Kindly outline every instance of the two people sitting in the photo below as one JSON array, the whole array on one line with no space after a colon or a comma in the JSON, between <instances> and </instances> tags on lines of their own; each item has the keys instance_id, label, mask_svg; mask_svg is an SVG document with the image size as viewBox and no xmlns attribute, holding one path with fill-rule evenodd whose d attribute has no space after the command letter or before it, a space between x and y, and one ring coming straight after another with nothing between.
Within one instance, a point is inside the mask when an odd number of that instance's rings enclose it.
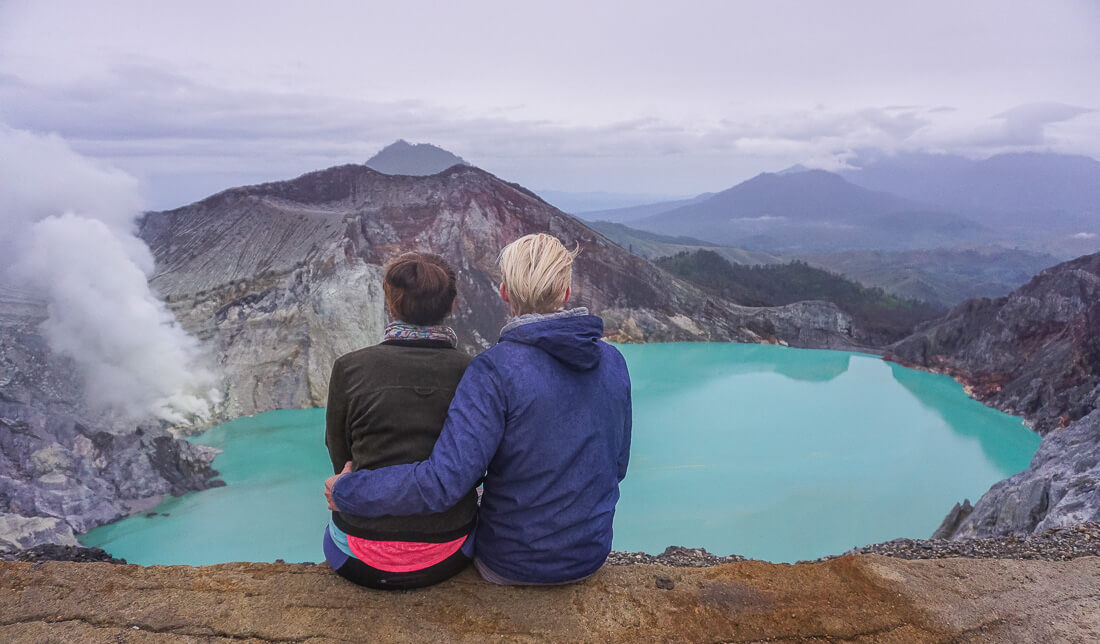
<instances>
[{"instance_id":1,"label":"two people sitting","mask_svg":"<svg viewBox=\"0 0 1100 644\"><path fill-rule=\"evenodd\" d=\"M500 252L500 296L512 313L496 344L471 360L457 349L456 333L442 323L452 310L457 292L456 273L440 256L409 252L389 262L384 279L385 302L394 320L381 343L342 355L332 366L325 436L335 475L326 481L325 492L333 515L324 535L324 552L331 567L346 579L371 588L410 589L438 583L462 571L471 561L485 580L502 585L564 584L582 580L599 570L611 549L613 516L630 455L631 407L629 374L621 353L603 340L603 321L583 308L569 308L574 254L552 235L534 234L516 240Z\"/></svg>"}]
</instances>

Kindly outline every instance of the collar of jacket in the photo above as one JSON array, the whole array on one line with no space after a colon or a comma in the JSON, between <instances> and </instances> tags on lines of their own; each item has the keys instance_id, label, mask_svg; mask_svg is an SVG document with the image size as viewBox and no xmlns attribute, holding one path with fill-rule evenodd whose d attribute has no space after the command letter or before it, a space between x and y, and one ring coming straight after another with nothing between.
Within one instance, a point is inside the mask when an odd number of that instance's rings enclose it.
<instances>
[{"instance_id":1,"label":"collar of jacket","mask_svg":"<svg viewBox=\"0 0 1100 644\"><path fill-rule=\"evenodd\" d=\"M531 313L525 314L511 318L501 329L500 334L502 335L511 330L523 325L538 322L555 319L584 316L589 315L589 310L585 307L576 307L578 308L566 309L549 314Z\"/></svg>"}]
</instances>

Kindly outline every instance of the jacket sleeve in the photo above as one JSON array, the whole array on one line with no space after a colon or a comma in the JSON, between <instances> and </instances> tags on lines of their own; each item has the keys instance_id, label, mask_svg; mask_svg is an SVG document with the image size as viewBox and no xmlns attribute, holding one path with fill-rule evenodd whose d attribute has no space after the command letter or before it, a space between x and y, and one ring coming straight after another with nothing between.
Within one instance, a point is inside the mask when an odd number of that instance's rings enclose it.
<instances>
[{"instance_id":1,"label":"jacket sleeve","mask_svg":"<svg viewBox=\"0 0 1100 644\"><path fill-rule=\"evenodd\" d=\"M625 478L629 461L632 430L632 400L630 391L628 387L627 394L625 416L621 449L618 457L617 468L617 477L620 482Z\"/></svg>"},{"instance_id":2,"label":"jacket sleeve","mask_svg":"<svg viewBox=\"0 0 1100 644\"><path fill-rule=\"evenodd\" d=\"M506 413L506 403L499 376L489 360L483 354L471 362L458 386L442 431L428 460L410 464L397 465L371 470L361 470L340 477L334 487L333 498L340 511L361 516L406 515L440 512L453 506L474 487L496 452L504 433Z\"/></svg>"},{"instance_id":3,"label":"jacket sleeve","mask_svg":"<svg viewBox=\"0 0 1100 644\"><path fill-rule=\"evenodd\" d=\"M326 411L326 424L325 443L331 459L334 473L339 473L351 458L346 435L347 425L347 392L345 391L341 367L338 360L334 363L330 377L328 391L328 399Z\"/></svg>"}]
</instances>

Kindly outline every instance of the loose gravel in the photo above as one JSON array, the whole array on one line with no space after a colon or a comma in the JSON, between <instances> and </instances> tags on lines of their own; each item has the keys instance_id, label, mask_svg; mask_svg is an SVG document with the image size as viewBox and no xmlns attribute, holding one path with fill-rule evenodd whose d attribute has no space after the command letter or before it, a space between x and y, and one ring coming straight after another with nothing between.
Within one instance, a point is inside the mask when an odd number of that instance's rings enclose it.
<instances>
[{"instance_id":1,"label":"loose gravel","mask_svg":"<svg viewBox=\"0 0 1100 644\"><path fill-rule=\"evenodd\" d=\"M1018 559L1067 560L1085 556L1100 556L1100 523L1093 522L1066 527L1052 528L1039 534L975 539L943 540L900 539L855 548L841 555L828 556L813 561L824 561L852 554L876 554L907 559L928 559L952 557ZM739 555L723 556L714 555L701 548L687 548L672 546L657 556L641 552L612 552L606 562L611 565L656 564L680 567L703 567L747 560Z\"/></svg>"}]
</instances>

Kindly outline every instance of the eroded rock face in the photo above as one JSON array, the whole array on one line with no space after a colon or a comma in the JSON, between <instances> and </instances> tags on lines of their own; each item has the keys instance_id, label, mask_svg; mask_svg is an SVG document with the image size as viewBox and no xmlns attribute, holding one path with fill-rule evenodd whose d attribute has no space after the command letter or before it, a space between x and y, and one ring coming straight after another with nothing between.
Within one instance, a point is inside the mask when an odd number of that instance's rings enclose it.
<instances>
[{"instance_id":1,"label":"eroded rock face","mask_svg":"<svg viewBox=\"0 0 1100 644\"><path fill-rule=\"evenodd\" d=\"M209 467L215 451L179 440L166 429L154 424L134 426L105 418L84 406L82 383L71 361L53 355L37 328L46 315L44 303L8 287L0 289L0 427L0 549L26 548L42 543L75 545L74 532L82 532L157 503L161 496L206 488L214 483L215 472Z\"/></svg>"},{"instance_id":2,"label":"eroded rock face","mask_svg":"<svg viewBox=\"0 0 1100 644\"><path fill-rule=\"evenodd\" d=\"M607 337L620 341L705 340L786 343L796 346L846 348L863 343L849 317L830 303L810 302L775 308L743 308L709 296L630 253L528 191L474 167L460 166L426 177L384 175L364 166L348 165L311 173L293 180L233 189L177 210L146 215L139 231L156 256L157 272L150 284L164 296L183 326L213 348L224 374L226 403L221 419L275 409L325 405L330 364L341 354L378 341L386 323L381 286L382 267L393 255L412 250L432 251L446 257L460 273L459 295L452 321L464 349L474 354L495 342L507 314L497 295L496 258L503 245L529 232L549 232L582 251L575 264L573 305L587 306L605 319Z\"/></svg>"},{"instance_id":3,"label":"eroded rock face","mask_svg":"<svg viewBox=\"0 0 1100 644\"><path fill-rule=\"evenodd\" d=\"M1009 295L993 300L982 298L968 301L889 348L888 357L907 364L947 373L967 384L975 397L994 407L1025 417L1041 435L1087 415L1100 404L1100 252L1051 267Z\"/></svg>"},{"instance_id":4,"label":"eroded rock face","mask_svg":"<svg viewBox=\"0 0 1100 644\"><path fill-rule=\"evenodd\" d=\"M1005 298L972 300L959 305L944 318L929 325L891 347L887 357L913 365L951 374L966 384L974 396L992 406L1022 416L1045 438L1027 470L996 484L968 511L964 504L953 510L935 536L943 538L980 537L1030 533L1052 527L1100 519L1100 412L1095 411L1100 404L1100 254L1094 254L1051 267Z\"/></svg>"},{"instance_id":5,"label":"eroded rock face","mask_svg":"<svg viewBox=\"0 0 1100 644\"><path fill-rule=\"evenodd\" d=\"M955 524L941 529L936 536L956 539L1039 532L1048 528L1100 521L1100 409L1064 428L1050 431L1044 438L1028 469L993 485L974 506L970 513Z\"/></svg>"},{"instance_id":6,"label":"eroded rock face","mask_svg":"<svg viewBox=\"0 0 1100 644\"><path fill-rule=\"evenodd\" d=\"M0 513L0 551L24 550L40 544L56 544L76 547L78 543L71 527L64 521L55 517L30 517L14 514Z\"/></svg>"}]
</instances>

